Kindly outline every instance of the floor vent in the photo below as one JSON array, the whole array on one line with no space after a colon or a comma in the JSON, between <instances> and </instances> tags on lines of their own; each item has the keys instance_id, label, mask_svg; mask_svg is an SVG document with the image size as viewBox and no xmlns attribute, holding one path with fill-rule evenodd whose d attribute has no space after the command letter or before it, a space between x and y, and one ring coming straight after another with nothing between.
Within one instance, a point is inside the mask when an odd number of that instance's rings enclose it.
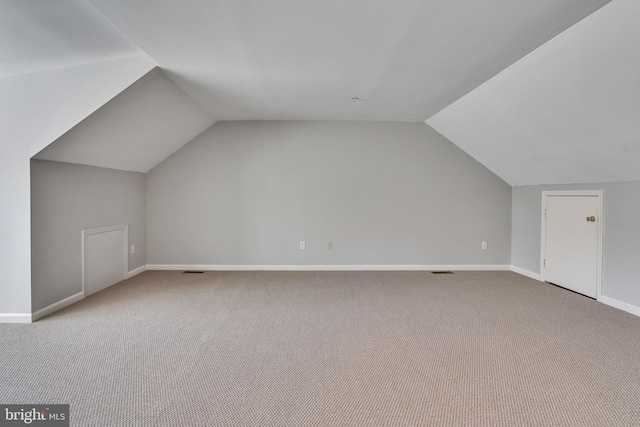
<instances>
[{"instance_id":1,"label":"floor vent","mask_svg":"<svg viewBox=\"0 0 640 427\"><path fill-rule=\"evenodd\" d=\"M185 274L202 274L205 272L203 271L194 271L189 270L182 272Z\"/></svg>"},{"instance_id":2,"label":"floor vent","mask_svg":"<svg viewBox=\"0 0 640 427\"><path fill-rule=\"evenodd\" d=\"M455 274L451 271L432 271L432 274Z\"/></svg>"}]
</instances>

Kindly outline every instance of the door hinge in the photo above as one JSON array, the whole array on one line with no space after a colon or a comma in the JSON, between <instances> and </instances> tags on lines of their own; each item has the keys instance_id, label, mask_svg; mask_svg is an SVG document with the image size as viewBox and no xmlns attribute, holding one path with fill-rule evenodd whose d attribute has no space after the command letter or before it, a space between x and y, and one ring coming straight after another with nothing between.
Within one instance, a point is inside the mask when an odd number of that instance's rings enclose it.
<instances>
[{"instance_id":1,"label":"door hinge","mask_svg":"<svg viewBox=\"0 0 640 427\"><path fill-rule=\"evenodd\" d=\"M546 267L546 259L544 259L543 262L543 267Z\"/></svg>"},{"instance_id":2,"label":"door hinge","mask_svg":"<svg viewBox=\"0 0 640 427\"><path fill-rule=\"evenodd\" d=\"M545 218L547 218L547 209L545 209L544 214Z\"/></svg>"}]
</instances>

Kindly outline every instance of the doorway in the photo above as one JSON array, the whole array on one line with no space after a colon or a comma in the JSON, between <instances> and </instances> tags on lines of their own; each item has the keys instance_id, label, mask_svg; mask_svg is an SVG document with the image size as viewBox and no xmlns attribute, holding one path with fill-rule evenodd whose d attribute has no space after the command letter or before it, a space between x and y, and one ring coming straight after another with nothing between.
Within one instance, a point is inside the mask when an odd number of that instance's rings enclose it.
<instances>
[{"instance_id":1,"label":"doorway","mask_svg":"<svg viewBox=\"0 0 640 427\"><path fill-rule=\"evenodd\" d=\"M541 273L543 281L565 288L598 300L601 295L603 216L603 191L549 191L542 193L542 216Z\"/></svg>"}]
</instances>

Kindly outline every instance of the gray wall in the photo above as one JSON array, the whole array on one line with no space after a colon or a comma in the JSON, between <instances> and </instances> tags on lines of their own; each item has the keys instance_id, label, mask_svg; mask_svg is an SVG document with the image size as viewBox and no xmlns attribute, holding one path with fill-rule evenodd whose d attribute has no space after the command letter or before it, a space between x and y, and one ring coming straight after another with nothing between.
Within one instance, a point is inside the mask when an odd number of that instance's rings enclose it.
<instances>
[{"instance_id":1,"label":"gray wall","mask_svg":"<svg viewBox=\"0 0 640 427\"><path fill-rule=\"evenodd\" d=\"M144 185L144 174L50 161L31 160L31 197L32 217L31 234L32 256L32 310L35 311L82 291L81 231L85 229L122 224L129 224L129 244L136 244L136 254L129 254L129 270L145 265L146 261Z\"/></svg>"},{"instance_id":2,"label":"gray wall","mask_svg":"<svg viewBox=\"0 0 640 427\"><path fill-rule=\"evenodd\" d=\"M640 182L620 182L592 184L566 185L523 186L513 188L512 265L540 274L541 214L542 191L573 190L604 190L604 232L603 255L603 278L602 287L603 295L636 306L640 308L640 225L637 221L640 217Z\"/></svg>"},{"instance_id":3,"label":"gray wall","mask_svg":"<svg viewBox=\"0 0 640 427\"><path fill-rule=\"evenodd\" d=\"M30 158L85 118L156 65L148 56L138 56L0 78L0 173L0 323L7 315L10 320L17 314L22 322L30 320L32 303L31 292L30 186Z\"/></svg>"},{"instance_id":4,"label":"gray wall","mask_svg":"<svg viewBox=\"0 0 640 427\"><path fill-rule=\"evenodd\" d=\"M219 122L149 172L146 177L148 264L288 265L296 264L510 264L511 187L424 123L344 122ZM489 241L489 250L481 250L481 241ZM307 250L299 250L299 242L305 240ZM327 250L327 241L333 241L334 250Z\"/></svg>"}]
</instances>

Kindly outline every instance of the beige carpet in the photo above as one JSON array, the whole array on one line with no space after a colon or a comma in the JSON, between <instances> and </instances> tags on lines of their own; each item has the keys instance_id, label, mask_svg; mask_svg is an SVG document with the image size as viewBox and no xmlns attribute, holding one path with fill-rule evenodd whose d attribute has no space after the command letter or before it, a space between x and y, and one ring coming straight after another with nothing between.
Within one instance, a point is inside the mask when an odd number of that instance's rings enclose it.
<instances>
[{"instance_id":1,"label":"beige carpet","mask_svg":"<svg viewBox=\"0 0 640 427\"><path fill-rule=\"evenodd\" d=\"M453 275L433 275L427 272L208 272L202 275L173 272L146 272L31 325L0 325L0 403L70 403L73 426L389 426L450 425L640 426L640 319L568 291L508 272L458 272Z\"/></svg>"}]
</instances>

